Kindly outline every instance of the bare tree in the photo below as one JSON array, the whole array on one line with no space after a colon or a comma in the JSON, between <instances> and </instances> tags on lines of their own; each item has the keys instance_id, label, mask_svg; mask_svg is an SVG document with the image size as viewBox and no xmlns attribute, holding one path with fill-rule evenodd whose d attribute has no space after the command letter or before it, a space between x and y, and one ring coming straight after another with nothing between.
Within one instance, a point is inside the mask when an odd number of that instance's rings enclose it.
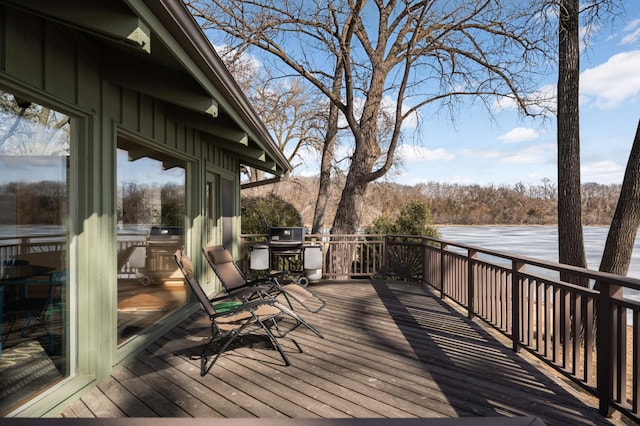
<instances>
[{"instance_id":1,"label":"bare tree","mask_svg":"<svg viewBox=\"0 0 640 426\"><path fill-rule=\"evenodd\" d=\"M557 126L558 174L558 236L559 262L586 268L586 257L584 247L582 224L580 169L579 85L580 61L579 30L579 0L560 0L558 39L559 53L557 94L558 98Z\"/></svg>"},{"instance_id":2,"label":"bare tree","mask_svg":"<svg viewBox=\"0 0 640 426\"><path fill-rule=\"evenodd\" d=\"M632 148L627 165L616 209L609 230L600 266L601 271L623 275L627 274L630 263L636 236L640 222L640 121L636 131Z\"/></svg>"},{"instance_id":3,"label":"bare tree","mask_svg":"<svg viewBox=\"0 0 640 426\"><path fill-rule=\"evenodd\" d=\"M274 78L253 58L242 49L233 49L229 45L218 49L221 58L251 102L253 107L275 139L278 146L283 152L287 152L287 158L294 168L300 165L303 157L300 152L306 149L319 152L323 147L322 133L326 120L326 101L319 97L317 92L303 83L300 79L284 78ZM261 172L256 169L247 170L250 180L254 182L261 179Z\"/></svg>"},{"instance_id":4,"label":"bare tree","mask_svg":"<svg viewBox=\"0 0 640 426\"><path fill-rule=\"evenodd\" d=\"M339 108L334 103L330 103L327 119L319 173L318 188L318 192L315 204L312 228L312 233L316 234L322 232L325 225L325 217L330 196L331 184L331 172L334 159L334 152L338 137ZM332 90L336 93L340 93L340 85L342 78L342 67L337 67L336 72L334 76Z\"/></svg>"},{"instance_id":5,"label":"bare tree","mask_svg":"<svg viewBox=\"0 0 640 426\"><path fill-rule=\"evenodd\" d=\"M273 55L320 90L340 111L352 134L353 145L347 177L333 225L334 233L352 233L359 228L360 204L369 183L385 175L394 163L396 149L401 140L403 123L429 104L444 101L454 107L456 99L467 95L477 97L492 107L498 97L507 97L515 101L522 111L529 113L531 104L524 94L532 93L536 79L531 76L533 71L543 72L545 61L537 60L544 52L536 18L531 18L530 5L525 1L479 0L460 2L437 0L411 2L347 0L331 0L327 2L211 0L193 0L186 3L207 29L223 31L243 46L251 45ZM379 129L380 120L385 114L392 119L392 129L383 143ZM340 72L340 92L335 90L333 82Z\"/></svg>"},{"instance_id":6,"label":"bare tree","mask_svg":"<svg viewBox=\"0 0 640 426\"><path fill-rule=\"evenodd\" d=\"M559 54L558 71L558 112L557 116L558 170L558 224L559 262L582 267L586 267L582 225L582 201L580 177L579 99L580 49L580 22L583 20L587 38L591 28L603 19L614 19L622 3L617 0L590 0L582 3L577 0L559 0L558 49ZM607 272L626 273L631 256L634 240L627 235L613 235L620 232L637 232L640 205L635 189L640 183L640 174L637 169L638 152L638 136L636 135L633 148L626 171L621 193L605 248L600 269Z\"/></svg>"},{"instance_id":7,"label":"bare tree","mask_svg":"<svg viewBox=\"0 0 640 426\"><path fill-rule=\"evenodd\" d=\"M322 148L322 136L320 131L324 126L325 120L326 102L322 103L320 98L307 88L299 80L292 79L288 80L269 80L256 87L252 97L253 104L261 118L274 136L281 150L287 152L287 157L294 169L300 165L301 160L300 151L306 149L319 152Z\"/></svg>"}]
</instances>

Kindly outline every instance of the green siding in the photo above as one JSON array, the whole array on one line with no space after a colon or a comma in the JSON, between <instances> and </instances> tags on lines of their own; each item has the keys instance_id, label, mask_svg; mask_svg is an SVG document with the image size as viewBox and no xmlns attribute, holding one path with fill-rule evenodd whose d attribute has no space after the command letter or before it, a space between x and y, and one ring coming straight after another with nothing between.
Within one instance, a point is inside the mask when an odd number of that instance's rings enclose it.
<instances>
[{"instance_id":1,"label":"green siding","mask_svg":"<svg viewBox=\"0 0 640 426\"><path fill-rule=\"evenodd\" d=\"M92 380L99 380L107 376L122 356L116 349L116 280L115 155L117 133L120 128L190 160L188 183L191 191L188 199L189 223L194 225L194 234L187 237L187 245L197 251L203 242L204 185L207 171L232 176L239 196L239 160L214 144L205 142L200 132L172 118L163 102L147 95L105 81L100 74L101 51L86 35L14 9L0 6L0 42L1 58L0 84L5 90L32 97L40 103L72 115L72 128L77 139L73 146L72 183L75 192L71 197L71 211L75 213L70 256L73 270L71 288L77 290L77 298L73 302L71 323L78 330L77 345L78 378L65 386L65 394L44 398L48 405L33 406L23 412L32 415L42 415L84 387ZM135 352L128 346L127 354Z\"/></svg>"}]
</instances>

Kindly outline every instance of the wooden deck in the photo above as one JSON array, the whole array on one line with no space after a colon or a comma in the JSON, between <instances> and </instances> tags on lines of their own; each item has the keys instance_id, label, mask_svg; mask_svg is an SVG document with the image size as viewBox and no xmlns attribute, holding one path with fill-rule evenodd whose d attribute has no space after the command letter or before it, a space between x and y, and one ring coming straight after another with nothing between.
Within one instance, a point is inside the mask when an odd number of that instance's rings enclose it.
<instances>
[{"instance_id":1,"label":"wooden deck","mask_svg":"<svg viewBox=\"0 0 640 426\"><path fill-rule=\"evenodd\" d=\"M283 341L293 365L285 367L280 356L260 339L246 339L242 346L225 354L205 377L199 376L199 360L190 360L190 355L198 354L209 333L209 321L198 313L121 367L106 381L74 403L62 413L62 417L186 417L330 419L361 418L443 418L494 417L536 417L549 425L600 425L621 423L598 415L596 400L587 393L559 380L537 360L525 354L514 354L506 340L476 321L471 321L423 288L412 284L362 281L315 283L311 288L327 300L328 305L320 314L304 314L326 337L321 340L303 328L292 333L305 352L300 354L288 340Z\"/></svg>"}]
</instances>

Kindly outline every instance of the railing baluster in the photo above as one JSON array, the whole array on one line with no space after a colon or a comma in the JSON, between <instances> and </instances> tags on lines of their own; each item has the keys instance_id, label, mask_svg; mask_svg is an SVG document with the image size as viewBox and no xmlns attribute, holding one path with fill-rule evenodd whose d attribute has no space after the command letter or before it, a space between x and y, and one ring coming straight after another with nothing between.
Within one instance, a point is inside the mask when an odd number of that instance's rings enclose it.
<instances>
[{"instance_id":1,"label":"railing baluster","mask_svg":"<svg viewBox=\"0 0 640 426\"><path fill-rule=\"evenodd\" d=\"M543 287L536 279L536 323L535 328L536 346L535 348L537 352L541 351L543 344L543 337L544 315L543 317L544 310Z\"/></svg>"},{"instance_id":2,"label":"railing baluster","mask_svg":"<svg viewBox=\"0 0 640 426\"><path fill-rule=\"evenodd\" d=\"M544 356L547 358L551 357L552 351L552 346L553 324L554 324L552 315L553 309L552 286L545 282L544 286L545 292L545 315L545 341Z\"/></svg>"},{"instance_id":3,"label":"railing baluster","mask_svg":"<svg viewBox=\"0 0 640 426\"><path fill-rule=\"evenodd\" d=\"M562 322L561 307L562 303L561 298L561 289L557 287L554 287L553 312L553 352L552 361L556 364L560 363L561 343L561 326Z\"/></svg>"},{"instance_id":4,"label":"railing baluster","mask_svg":"<svg viewBox=\"0 0 640 426\"><path fill-rule=\"evenodd\" d=\"M571 296L571 308L574 313L573 325L572 354L572 373L575 377L579 374L580 362L580 356L581 352L580 348L581 344L582 320L581 299L579 295L573 294Z\"/></svg>"},{"instance_id":5,"label":"railing baluster","mask_svg":"<svg viewBox=\"0 0 640 426\"><path fill-rule=\"evenodd\" d=\"M467 276L468 280L467 289L468 289L467 300L468 318L471 319L474 317L475 308L475 296L474 291L477 284L474 273L475 264L475 260L477 257L477 250L469 249L467 253Z\"/></svg>"},{"instance_id":6,"label":"railing baluster","mask_svg":"<svg viewBox=\"0 0 640 426\"><path fill-rule=\"evenodd\" d=\"M584 367L584 374L583 379L587 385L593 385L594 381L594 359L593 355L594 343L594 302L592 298L585 298L583 305L585 311L584 320Z\"/></svg>"}]
</instances>

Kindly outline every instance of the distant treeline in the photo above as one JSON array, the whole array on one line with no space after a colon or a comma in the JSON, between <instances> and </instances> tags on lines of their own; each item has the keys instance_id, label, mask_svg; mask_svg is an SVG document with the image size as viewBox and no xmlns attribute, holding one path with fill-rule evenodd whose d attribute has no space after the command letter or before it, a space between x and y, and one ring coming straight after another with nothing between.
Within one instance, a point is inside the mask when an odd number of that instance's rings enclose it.
<instances>
[{"instance_id":1,"label":"distant treeline","mask_svg":"<svg viewBox=\"0 0 640 426\"><path fill-rule=\"evenodd\" d=\"M425 203L431 213L432 223L437 224L481 225L485 224L548 225L557 223L557 187L545 178L538 185L517 183L513 185L469 185L442 183L424 183L410 186L387 182L376 182L367 189L367 197L361 212L361 227L367 227L380 216L397 217L403 207L413 200ZM256 195L272 192L295 206L301 212L305 224L311 224L313 220L313 204L316 198L317 188L317 179L313 178L296 176L272 186L271 185L244 191L245 195ZM582 187L583 209L583 225L609 225L620 193L620 184L606 185L586 182ZM341 191L336 187L329 202L326 215L325 225L330 228Z\"/></svg>"},{"instance_id":2,"label":"distant treeline","mask_svg":"<svg viewBox=\"0 0 640 426\"><path fill-rule=\"evenodd\" d=\"M557 223L557 188L545 180L541 185L526 185L519 183L512 186L437 184L429 184L419 185L420 191L431 211L434 223L466 224L526 224L545 225ZM620 191L620 185L605 185L594 183L582 184L583 225L609 225L615 210Z\"/></svg>"},{"instance_id":3,"label":"distant treeline","mask_svg":"<svg viewBox=\"0 0 640 426\"><path fill-rule=\"evenodd\" d=\"M67 207L68 201L66 183L57 181L42 181L38 182L12 182L0 186L0 225L58 225L63 224L67 216ZM171 183L167 183L160 185L151 184L145 185L129 182L119 187L117 203L117 218L120 223L129 224L156 224L166 226L180 226L184 223L185 207L185 195L184 186Z\"/></svg>"},{"instance_id":4,"label":"distant treeline","mask_svg":"<svg viewBox=\"0 0 640 426\"><path fill-rule=\"evenodd\" d=\"M61 225L67 216L67 195L66 188L62 183L53 181L43 181L34 183L16 182L8 183L0 186L0 225L26 225L30 224L47 225Z\"/></svg>"},{"instance_id":5,"label":"distant treeline","mask_svg":"<svg viewBox=\"0 0 640 426\"><path fill-rule=\"evenodd\" d=\"M375 183L368 188L366 200L361 211L361 226L366 227L382 216L393 218L398 216L403 208L413 201L424 203L430 211L433 224L481 225L485 224L548 225L557 223L557 188L546 179L538 185L466 185L442 183L427 183L411 186L382 182ZM65 186L58 182L39 182L35 183L11 183L0 186L0 207L4 213L0 219L2 223L39 224L60 224L66 214L67 195ZM118 204L118 218L128 223L146 223L152 218L162 224L180 223L185 211L185 196L183 187L170 184L154 187L129 184L120 189ZM243 195L264 195L271 192L295 206L302 216L305 225L311 225L313 218L313 206L317 191L317 179L305 177L293 177L274 185L268 185L243 191ZM585 182L582 186L583 225L609 225L615 210L620 191L619 184L605 185ZM333 193L328 205L325 226L331 227L340 192L337 188Z\"/></svg>"}]
</instances>

